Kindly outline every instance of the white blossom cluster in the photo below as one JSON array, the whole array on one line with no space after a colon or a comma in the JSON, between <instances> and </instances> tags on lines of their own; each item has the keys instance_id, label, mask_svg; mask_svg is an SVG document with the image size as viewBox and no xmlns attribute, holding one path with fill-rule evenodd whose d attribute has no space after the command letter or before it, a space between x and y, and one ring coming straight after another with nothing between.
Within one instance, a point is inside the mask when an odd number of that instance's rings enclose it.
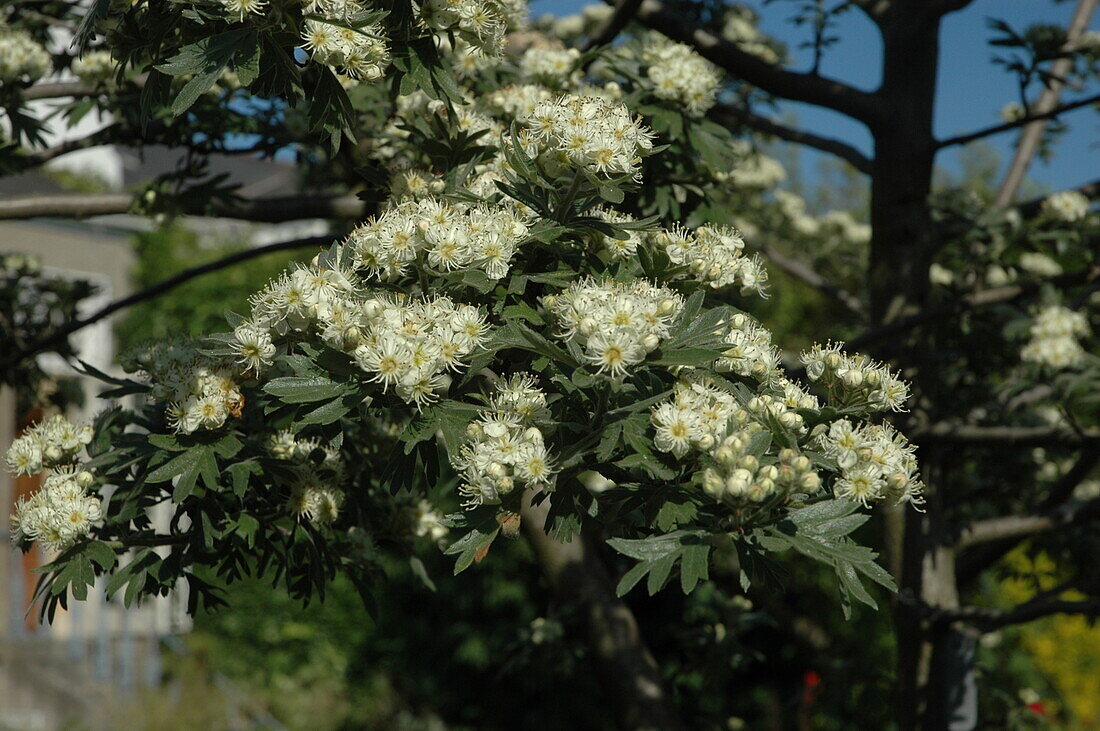
<instances>
[{"instance_id":1,"label":"white blossom cluster","mask_svg":"<svg viewBox=\"0 0 1100 731\"><path fill-rule=\"evenodd\" d=\"M316 527L321 527L329 525L337 519L344 500L343 493L321 481L314 479L303 479L292 488L289 500L289 506L292 512L298 519L307 521Z\"/></svg>"},{"instance_id":2,"label":"white blossom cluster","mask_svg":"<svg viewBox=\"0 0 1100 731\"><path fill-rule=\"evenodd\" d=\"M918 505L924 501L921 494L923 487L917 473L918 466L913 445L887 422L881 425L865 423L857 425L845 418L831 423L828 430L817 439L822 451L837 462L841 474L832 487L835 497L857 500L865 506L870 502L893 498L898 504L907 502Z\"/></svg>"},{"instance_id":3,"label":"white blossom cluster","mask_svg":"<svg viewBox=\"0 0 1100 731\"><path fill-rule=\"evenodd\" d=\"M550 174L556 176L579 170L598 178L639 177L641 160L653 147L653 134L631 115L625 104L608 101L598 97L567 94L557 99L540 102L529 117L523 120L525 127L520 141L544 166Z\"/></svg>"},{"instance_id":4,"label":"white blossom cluster","mask_svg":"<svg viewBox=\"0 0 1100 731\"><path fill-rule=\"evenodd\" d=\"M739 232L729 227L705 225L697 228L692 232L679 228L657 232L650 237L654 244L665 251L673 263L685 266L700 280L716 289L739 284L741 294L755 293L765 295L767 282L767 272L760 257L748 257L744 255L744 241Z\"/></svg>"},{"instance_id":5,"label":"white blossom cluster","mask_svg":"<svg viewBox=\"0 0 1100 731\"><path fill-rule=\"evenodd\" d=\"M350 353L359 366L387 391L393 387L399 399L421 406L436 399L436 392L447 386L446 371L460 369L463 359L483 344L489 326L477 307L456 303L448 297L414 298L387 293L383 294L359 291L350 281L354 275L343 270L316 265L286 273L251 298L252 308L251 319L235 331L238 339L242 330L282 335L292 331L314 334L330 347Z\"/></svg>"},{"instance_id":6,"label":"white blossom cluster","mask_svg":"<svg viewBox=\"0 0 1100 731\"><path fill-rule=\"evenodd\" d=\"M0 83L11 84L22 82L33 83L52 71L52 61L49 53L29 34L22 30L7 28L0 25Z\"/></svg>"},{"instance_id":7,"label":"white blossom cluster","mask_svg":"<svg viewBox=\"0 0 1100 731\"><path fill-rule=\"evenodd\" d=\"M553 99L556 95L551 90L538 84L524 84L520 83L507 86L487 93L482 99L483 105L495 115L509 121L519 118L530 116L540 102Z\"/></svg>"},{"instance_id":8,"label":"white blossom cluster","mask_svg":"<svg viewBox=\"0 0 1100 731\"><path fill-rule=\"evenodd\" d=\"M199 352L191 341L179 340L139 348L123 360L123 367L130 372L140 372L151 385L150 394L155 401L168 404L166 409L169 425L178 433L189 434L201 430L213 430L221 427L230 416L239 417L244 401L232 370Z\"/></svg>"},{"instance_id":9,"label":"white blossom cluster","mask_svg":"<svg viewBox=\"0 0 1100 731\"><path fill-rule=\"evenodd\" d=\"M508 273L512 257L527 234L527 227L512 207L488 204L449 203L433 199L423 199L403 202L351 232L345 245L352 250L355 264L379 279L392 279L406 272L409 266L417 260L433 269L445 272L475 268L483 270L490 279L501 279Z\"/></svg>"},{"instance_id":10,"label":"white blossom cluster","mask_svg":"<svg viewBox=\"0 0 1100 731\"><path fill-rule=\"evenodd\" d=\"M350 22L353 16L364 11L366 7L354 0L311 0L305 3L304 12L308 15L322 16L323 20L308 19L304 21L302 33L303 48L310 52L313 61L333 67L351 79L372 82L381 79L390 63L390 54L382 26L376 23L363 28L353 29L340 25Z\"/></svg>"},{"instance_id":11,"label":"white blossom cluster","mask_svg":"<svg viewBox=\"0 0 1100 731\"><path fill-rule=\"evenodd\" d=\"M826 213L820 221L821 227L828 233L832 233L849 242L862 245L870 242L872 234L872 229L870 225L856 221L848 211L840 210L834 210Z\"/></svg>"},{"instance_id":12,"label":"white blossom cluster","mask_svg":"<svg viewBox=\"0 0 1100 731\"><path fill-rule=\"evenodd\" d=\"M778 348L772 343L772 333L746 314L738 313L729 320L729 329L725 337L725 343L729 346L715 364L715 369L722 372L731 372L763 382L769 382L779 375L780 354Z\"/></svg>"},{"instance_id":13,"label":"white blossom cluster","mask_svg":"<svg viewBox=\"0 0 1100 731\"><path fill-rule=\"evenodd\" d=\"M752 148L749 143L736 139L732 146L739 159L733 169L728 171L717 171L712 175L717 183L728 183L737 188L751 188L758 189L771 188L786 178L787 174L785 169L779 161Z\"/></svg>"},{"instance_id":14,"label":"white blossom cluster","mask_svg":"<svg viewBox=\"0 0 1100 731\"><path fill-rule=\"evenodd\" d=\"M1072 223L1085 219L1089 211L1089 201L1087 197L1078 191L1066 190L1049 195L1043 202L1042 207L1043 211L1056 220Z\"/></svg>"},{"instance_id":15,"label":"white blossom cluster","mask_svg":"<svg viewBox=\"0 0 1100 731\"><path fill-rule=\"evenodd\" d=\"M18 475L36 474L44 469L71 465L77 454L93 439L93 429L89 426L78 427L61 415L55 415L33 425L12 443L6 455L6 462L9 469Z\"/></svg>"},{"instance_id":16,"label":"white blossom cluster","mask_svg":"<svg viewBox=\"0 0 1100 731\"><path fill-rule=\"evenodd\" d=\"M616 260L629 259L635 256L638 248L643 242L642 234L636 230L625 230L625 238L618 238L599 232L593 233L593 242L597 247L607 251L611 258ZM587 214L606 222L616 224L631 224L636 223L636 219L631 216L606 207L598 207Z\"/></svg>"},{"instance_id":17,"label":"white blossom cluster","mask_svg":"<svg viewBox=\"0 0 1100 731\"><path fill-rule=\"evenodd\" d=\"M546 297L542 300L561 329L561 338L573 340L583 347L586 358L598 367L598 372L618 376L625 375L629 367L641 363L669 334L672 323L683 307L683 299L670 289L653 285L643 280L637 280L627 283L610 280L587 279L572 285L559 295Z\"/></svg>"},{"instance_id":18,"label":"white blossom cluster","mask_svg":"<svg viewBox=\"0 0 1100 731\"><path fill-rule=\"evenodd\" d=\"M1056 370L1071 368L1081 363L1087 354L1078 340L1088 335L1090 331L1086 315L1062 306L1054 305L1043 308L1033 320L1029 329L1030 339L1021 352L1021 360L1034 363Z\"/></svg>"},{"instance_id":19,"label":"white blossom cluster","mask_svg":"<svg viewBox=\"0 0 1100 731\"><path fill-rule=\"evenodd\" d=\"M821 489L821 478L814 468L811 459L793 449L786 448L779 451L774 462L770 459L765 461L750 452L752 435L759 430L759 425L750 421L746 425L732 430L713 452L714 465L704 468L702 475L702 485L704 492L719 501L737 505L765 503L775 498L795 492L812 495Z\"/></svg>"},{"instance_id":20,"label":"white blossom cluster","mask_svg":"<svg viewBox=\"0 0 1100 731\"><path fill-rule=\"evenodd\" d=\"M476 52L486 56L498 56L503 51L507 29L519 26L523 21L525 3L516 1L504 2L497 0L423 0L419 4L420 21L427 27L441 34L452 33Z\"/></svg>"},{"instance_id":21,"label":"white blossom cluster","mask_svg":"<svg viewBox=\"0 0 1100 731\"><path fill-rule=\"evenodd\" d=\"M1019 255L1017 263L1019 268L1032 274L1042 277L1053 277L1063 273L1062 266L1052 258L1040 252L1024 252Z\"/></svg>"},{"instance_id":22,"label":"white blossom cluster","mask_svg":"<svg viewBox=\"0 0 1100 731\"><path fill-rule=\"evenodd\" d=\"M463 481L458 491L466 498L465 505L495 504L516 488L550 489L554 473L553 462L537 424L546 417L546 395L537 387L535 379L527 374L518 374L497 384L486 408L467 428L467 440L453 464L460 473Z\"/></svg>"},{"instance_id":23,"label":"white blossom cluster","mask_svg":"<svg viewBox=\"0 0 1100 731\"><path fill-rule=\"evenodd\" d=\"M882 411L887 410L902 411L909 397L909 385L886 367L861 354L849 354L842 351L843 342L824 344L816 344L809 350L801 353L800 358L809 379L824 388L830 399L844 406L856 406Z\"/></svg>"},{"instance_id":24,"label":"white blossom cluster","mask_svg":"<svg viewBox=\"0 0 1100 731\"><path fill-rule=\"evenodd\" d=\"M654 96L682 106L689 116L702 117L715 103L723 76L716 66L699 55L689 46L671 41L656 32L652 32L646 38L641 50L641 60L646 66L646 73Z\"/></svg>"},{"instance_id":25,"label":"white blossom cluster","mask_svg":"<svg viewBox=\"0 0 1100 731\"><path fill-rule=\"evenodd\" d=\"M105 85L111 82L115 73L115 63L109 51L103 50L93 50L85 53L71 62L70 69L82 82L95 86Z\"/></svg>"},{"instance_id":26,"label":"white blossom cluster","mask_svg":"<svg viewBox=\"0 0 1100 731\"><path fill-rule=\"evenodd\" d=\"M386 390L393 387L397 396L407 403L422 406L433 401L449 382L446 372L463 366L462 360L484 344L488 327L483 315L476 307L456 303L443 295L427 299L414 299L401 296L385 296L369 300L362 306L367 322L359 343L352 353L358 365Z\"/></svg>"},{"instance_id":27,"label":"white blossom cluster","mask_svg":"<svg viewBox=\"0 0 1100 731\"><path fill-rule=\"evenodd\" d=\"M305 468L310 472L320 470L338 478L344 473L345 466L339 449L331 444L326 444L316 437L306 438L300 437L290 430L283 429L271 436L267 444L267 452L276 459L292 463Z\"/></svg>"},{"instance_id":28,"label":"white blossom cluster","mask_svg":"<svg viewBox=\"0 0 1100 731\"><path fill-rule=\"evenodd\" d=\"M444 516L428 499L421 499L408 510L413 534L417 537L426 537L433 541L438 542L445 538L449 532L449 528L444 522Z\"/></svg>"},{"instance_id":29,"label":"white blossom cluster","mask_svg":"<svg viewBox=\"0 0 1100 731\"><path fill-rule=\"evenodd\" d=\"M654 446L660 450L682 458L692 449L701 452L708 452L716 446L725 433L729 420L746 421L748 417L731 394L715 387L706 379L697 377L679 381L674 388L674 394L671 399L656 406L651 412L651 422L655 429Z\"/></svg>"},{"instance_id":30,"label":"white blossom cluster","mask_svg":"<svg viewBox=\"0 0 1100 731\"><path fill-rule=\"evenodd\" d=\"M741 50L756 56L769 63L777 63L780 59L779 54L766 42L766 38L756 26L751 11L741 6L731 6L726 17L721 33L722 38L737 45Z\"/></svg>"},{"instance_id":31,"label":"white blossom cluster","mask_svg":"<svg viewBox=\"0 0 1100 731\"><path fill-rule=\"evenodd\" d=\"M427 170L416 168L401 168L390 172L390 202L397 202L427 198L444 193L446 183L442 177Z\"/></svg>"},{"instance_id":32,"label":"white blossom cluster","mask_svg":"<svg viewBox=\"0 0 1100 731\"><path fill-rule=\"evenodd\" d=\"M330 483L340 480L344 474L345 466L339 449L316 438L304 438L297 436L290 430L280 430L270 437L267 444L267 451L273 458L290 463L293 467L293 485L290 490L288 505L291 512L296 518L307 521L318 528L335 522L344 499L343 493Z\"/></svg>"},{"instance_id":33,"label":"white blossom cluster","mask_svg":"<svg viewBox=\"0 0 1100 731\"><path fill-rule=\"evenodd\" d=\"M778 464L753 449L754 435L767 433L766 420L778 422L781 428L796 431L804 430L801 417L789 409L784 401L767 394L758 395L742 408L733 395L716 387L704 378L695 377L678 382L672 399L655 406L650 418L655 430L654 443L656 448L682 459L691 452L708 457L701 475L703 490L717 500L738 504L764 502L780 492L784 494L796 490L807 493L817 492L821 482L809 459L790 449L780 451ZM813 403L813 398L803 393L799 403Z\"/></svg>"},{"instance_id":34,"label":"white blossom cluster","mask_svg":"<svg viewBox=\"0 0 1100 731\"><path fill-rule=\"evenodd\" d=\"M806 212L806 203L799 195L783 190L776 190L774 194L779 210L788 221L794 230L802 235L815 236L820 230L820 224L818 220Z\"/></svg>"},{"instance_id":35,"label":"white blossom cluster","mask_svg":"<svg viewBox=\"0 0 1100 731\"><path fill-rule=\"evenodd\" d=\"M520 73L527 79L552 87L561 89L567 87L574 76L574 71L581 54L576 48L559 48L534 46L526 50L519 61Z\"/></svg>"},{"instance_id":36,"label":"white blossom cluster","mask_svg":"<svg viewBox=\"0 0 1100 731\"><path fill-rule=\"evenodd\" d=\"M87 488L93 484L94 478L91 472L70 468L47 474L42 487L31 495L19 499L16 503L11 517L12 540L17 543L27 540L36 540L49 550L63 551L90 532L92 525L103 518L100 498L87 494Z\"/></svg>"}]
</instances>

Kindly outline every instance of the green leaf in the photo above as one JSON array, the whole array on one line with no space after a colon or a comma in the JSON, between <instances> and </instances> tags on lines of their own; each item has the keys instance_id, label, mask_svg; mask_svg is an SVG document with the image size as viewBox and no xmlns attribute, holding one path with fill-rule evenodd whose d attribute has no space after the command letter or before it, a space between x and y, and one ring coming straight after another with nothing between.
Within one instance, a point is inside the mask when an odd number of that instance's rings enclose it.
<instances>
[{"instance_id":1,"label":"green leaf","mask_svg":"<svg viewBox=\"0 0 1100 731\"><path fill-rule=\"evenodd\" d=\"M342 399L336 399L309 412L293 424L293 431L297 432L308 425L325 425L337 421L346 415L351 409Z\"/></svg>"},{"instance_id":2,"label":"green leaf","mask_svg":"<svg viewBox=\"0 0 1100 731\"><path fill-rule=\"evenodd\" d=\"M711 547L708 543L686 544L682 554L680 569L681 589L685 595L690 593L700 580L707 580L709 576L709 556Z\"/></svg>"},{"instance_id":3,"label":"green leaf","mask_svg":"<svg viewBox=\"0 0 1100 731\"><path fill-rule=\"evenodd\" d=\"M422 560L416 556L411 556L409 560L410 566L413 573L431 592L437 592L437 587L430 577Z\"/></svg>"},{"instance_id":4,"label":"green leaf","mask_svg":"<svg viewBox=\"0 0 1100 731\"><path fill-rule=\"evenodd\" d=\"M311 402L334 399L347 393L347 386L322 376L309 377L287 376L273 379L264 385L263 390L289 404L307 403Z\"/></svg>"},{"instance_id":5,"label":"green leaf","mask_svg":"<svg viewBox=\"0 0 1100 731\"><path fill-rule=\"evenodd\" d=\"M116 559L115 552L106 544L100 541L93 541L88 544L85 551L90 560L99 566L102 570L106 571L114 566Z\"/></svg>"},{"instance_id":6,"label":"green leaf","mask_svg":"<svg viewBox=\"0 0 1100 731\"><path fill-rule=\"evenodd\" d=\"M205 93L214 85L220 76L222 68L214 70L198 73L188 81L174 99L171 105L171 110L174 116L179 116L185 112Z\"/></svg>"},{"instance_id":7,"label":"green leaf","mask_svg":"<svg viewBox=\"0 0 1100 731\"><path fill-rule=\"evenodd\" d=\"M647 581L647 591L650 596L654 595L663 588L680 553L678 550L677 553L664 556L651 563L650 572Z\"/></svg>"},{"instance_id":8,"label":"green leaf","mask_svg":"<svg viewBox=\"0 0 1100 731\"><path fill-rule=\"evenodd\" d=\"M650 564L645 562L637 564L628 571L624 575L616 587L616 596L621 597L628 593L648 572Z\"/></svg>"}]
</instances>

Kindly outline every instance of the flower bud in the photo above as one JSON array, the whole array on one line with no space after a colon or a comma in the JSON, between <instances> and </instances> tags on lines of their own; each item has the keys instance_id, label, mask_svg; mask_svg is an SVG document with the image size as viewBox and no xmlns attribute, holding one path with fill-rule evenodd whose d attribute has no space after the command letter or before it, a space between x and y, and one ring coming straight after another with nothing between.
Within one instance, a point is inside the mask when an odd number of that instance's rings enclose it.
<instances>
[{"instance_id":1,"label":"flower bud","mask_svg":"<svg viewBox=\"0 0 1100 731\"><path fill-rule=\"evenodd\" d=\"M840 377L842 382L846 387L854 389L862 385L863 381L863 375L859 370L851 369L844 372Z\"/></svg>"},{"instance_id":2,"label":"flower bud","mask_svg":"<svg viewBox=\"0 0 1100 731\"><path fill-rule=\"evenodd\" d=\"M799 430L803 425L803 419L799 414L787 411L779 416L779 423L785 428L791 430Z\"/></svg>"},{"instance_id":3,"label":"flower bud","mask_svg":"<svg viewBox=\"0 0 1100 731\"><path fill-rule=\"evenodd\" d=\"M75 478L78 485L79 485L83 488L86 488L92 485L94 481L94 477L92 473L86 470L83 470L76 474Z\"/></svg>"},{"instance_id":4,"label":"flower bud","mask_svg":"<svg viewBox=\"0 0 1100 731\"><path fill-rule=\"evenodd\" d=\"M819 490L821 486L821 480L819 475L815 472L808 472L801 477L799 483L800 488L809 494L813 494Z\"/></svg>"},{"instance_id":5,"label":"flower bud","mask_svg":"<svg viewBox=\"0 0 1100 731\"><path fill-rule=\"evenodd\" d=\"M643 346L647 351L651 352L657 348L660 343L660 338L656 335L651 333L644 338L642 342Z\"/></svg>"}]
</instances>

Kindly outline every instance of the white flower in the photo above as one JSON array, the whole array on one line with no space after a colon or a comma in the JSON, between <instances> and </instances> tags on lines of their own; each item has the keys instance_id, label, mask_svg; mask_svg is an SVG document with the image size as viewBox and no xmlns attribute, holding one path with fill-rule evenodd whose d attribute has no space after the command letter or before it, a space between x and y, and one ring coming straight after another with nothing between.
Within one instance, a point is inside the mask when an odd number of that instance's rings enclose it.
<instances>
[{"instance_id":1,"label":"white flower","mask_svg":"<svg viewBox=\"0 0 1100 731\"><path fill-rule=\"evenodd\" d=\"M1030 340L1021 351L1021 359L1047 367L1053 370L1060 370L1077 366L1086 358L1086 352L1078 340L1089 334L1090 330L1086 314L1055 305L1043 308L1034 319L1030 328Z\"/></svg>"},{"instance_id":2,"label":"white flower","mask_svg":"<svg viewBox=\"0 0 1100 731\"><path fill-rule=\"evenodd\" d=\"M110 83L115 73L115 63L109 51L103 50L87 51L81 56L73 60L69 69L82 81L93 86Z\"/></svg>"},{"instance_id":3,"label":"white flower","mask_svg":"<svg viewBox=\"0 0 1100 731\"><path fill-rule=\"evenodd\" d=\"M52 61L49 53L25 31L0 27L0 82L7 84L24 82L32 83L52 72Z\"/></svg>"},{"instance_id":4,"label":"white flower","mask_svg":"<svg viewBox=\"0 0 1100 731\"><path fill-rule=\"evenodd\" d=\"M566 49L560 49L544 47L531 47L525 51L519 62L520 72L527 79L558 88L564 88L568 83L580 58L580 51L574 48Z\"/></svg>"},{"instance_id":5,"label":"white flower","mask_svg":"<svg viewBox=\"0 0 1100 731\"><path fill-rule=\"evenodd\" d=\"M1020 255L1017 263L1020 268L1033 274L1044 277L1053 277L1059 275L1063 272L1062 268L1055 260L1044 254L1036 252L1025 252Z\"/></svg>"},{"instance_id":6,"label":"white flower","mask_svg":"<svg viewBox=\"0 0 1100 731\"><path fill-rule=\"evenodd\" d=\"M267 4L267 0L221 0L221 4L232 14L236 16L238 20L244 20L249 14L262 14Z\"/></svg>"},{"instance_id":7,"label":"white flower","mask_svg":"<svg viewBox=\"0 0 1100 731\"><path fill-rule=\"evenodd\" d=\"M35 424L12 443L6 455L6 462L10 470L17 474L29 475L38 473L44 469L71 465L80 451L93 439L93 433L90 427L77 427L62 415L55 415Z\"/></svg>"},{"instance_id":8,"label":"white flower","mask_svg":"<svg viewBox=\"0 0 1100 731\"><path fill-rule=\"evenodd\" d=\"M653 94L659 98L675 102L691 116L700 117L715 104L722 77L720 70L713 64L700 56L689 46L673 42L655 32L651 32L644 39L640 58L647 67L646 72Z\"/></svg>"},{"instance_id":9,"label":"white flower","mask_svg":"<svg viewBox=\"0 0 1100 731\"><path fill-rule=\"evenodd\" d=\"M546 398L535 386L533 378L526 374L519 374L497 384L488 406L467 429L468 439L453 462L464 480L458 491L467 499L464 505L495 504L518 487L547 489L552 486L555 469L551 455L544 443L542 431L531 423L543 417Z\"/></svg>"},{"instance_id":10,"label":"white flower","mask_svg":"<svg viewBox=\"0 0 1100 731\"><path fill-rule=\"evenodd\" d=\"M385 39L385 30L380 24L354 29L344 26L353 16L364 11L366 7L353 0L313 0L304 4L306 13L323 16L326 20L305 20L302 31L303 48L309 51L313 61L333 67L350 79L372 82L382 78L390 62L390 54ZM227 5L231 3L240 7L249 6L248 12L257 12L266 4L266 0L223 0ZM246 11L240 10L242 18Z\"/></svg>"},{"instance_id":11,"label":"white flower","mask_svg":"<svg viewBox=\"0 0 1100 731\"><path fill-rule=\"evenodd\" d=\"M1051 217L1064 222L1075 222L1083 220L1088 214L1090 204L1088 198L1080 192L1072 190L1068 190L1052 194L1043 201L1042 208Z\"/></svg>"},{"instance_id":12,"label":"white flower","mask_svg":"<svg viewBox=\"0 0 1100 731\"><path fill-rule=\"evenodd\" d=\"M670 289L653 286L642 280L625 283L612 280L587 279L573 285L563 293L543 301L559 325L562 339L573 339L583 346L586 358L598 366L598 370L616 376L623 376L631 366L642 362L647 354L658 347L661 340L668 336L671 323L683 306L682 299Z\"/></svg>"},{"instance_id":13,"label":"white flower","mask_svg":"<svg viewBox=\"0 0 1100 731\"><path fill-rule=\"evenodd\" d=\"M63 551L88 534L94 524L102 519L102 509L99 497L87 495L80 476L88 473L56 472L47 475L42 488L28 497L21 498L16 504L12 515L13 541L36 540L49 550Z\"/></svg>"},{"instance_id":14,"label":"white flower","mask_svg":"<svg viewBox=\"0 0 1100 731\"><path fill-rule=\"evenodd\" d=\"M565 172L571 170L581 170L596 178L639 178L641 158L653 148L652 133L633 118L625 105L592 96L565 95L556 100L540 102L529 116L522 119L525 125L520 140L547 170Z\"/></svg>"}]
</instances>

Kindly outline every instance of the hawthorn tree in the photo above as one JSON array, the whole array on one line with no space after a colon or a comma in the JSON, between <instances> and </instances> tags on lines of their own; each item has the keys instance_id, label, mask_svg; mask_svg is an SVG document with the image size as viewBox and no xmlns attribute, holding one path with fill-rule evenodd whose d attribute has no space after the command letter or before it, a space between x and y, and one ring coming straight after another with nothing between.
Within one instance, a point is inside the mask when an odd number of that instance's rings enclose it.
<instances>
[{"instance_id":1,"label":"hawthorn tree","mask_svg":"<svg viewBox=\"0 0 1100 731\"><path fill-rule=\"evenodd\" d=\"M1058 612L1096 612L1093 547L1087 530L1100 501L1080 488L1095 470L1098 371L1087 314L1099 273L1095 184L1018 205L1014 199L1032 157L1053 144L1051 118L1091 104L1100 44L1087 30L1096 0L1080 0L1066 29L995 26L1005 68L1019 77L1022 101L1004 124L944 141L932 135L940 21L967 1L799 2L816 61L806 73L786 68L782 47L756 31L752 14L737 6L629 1L551 28L528 24L518 3L487 1L361 4L350 0L96 3L9 3L0 48L0 93L10 135L2 169L25 171L74 150L101 144L167 145L186 152L186 164L140 191L0 200L0 219L113 214L229 216L254 221L332 220L332 236L253 249L181 274L80 320L33 327L3 365L12 378L79 328L182 282L275 249L321 249L229 314L230 332L140 348L123 362L132 379L90 373L110 384L106 399L142 394L139 409L108 408L87 428L54 416L13 444L7 463L18 472L50 471L44 490L16 508L16 539L57 549L38 591L47 618L103 575L127 603L186 584L193 610L219 602L218 586L255 572L279 578L295 597L321 596L337 571L349 575L367 601L385 601L380 555L403 555L430 586L418 552L443 542L458 572L492 558L495 541L525 535L555 596L576 607L622 726L676 728L684 721L622 595L644 582L652 595L673 578L685 594L708 580L711 563L734 564L743 589L759 585L790 549L835 570L838 601L876 605L865 581L890 589L897 640L897 720L903 728L974 724L974 640L980 632ZM815 219L796 195L772 189L780 173L751 143L755 132L835 154L870 179L870 226L840 212ZM835 303L838 323L796 359L784 360L765 325L767 276L763 259ZM937 152L1014 129L1021 135L1008 177L990 200L931 186ZM1057 581L1020 606L1001 610L966 605L977 579L1022 542L1059 559ZM818 73L839 12L864 12L883 35L882 84L869 93ZM272 154L292 149L312 193L244 200L203 165L209 154ZM761 111L775 97L820 105L864 122L876 140L873 160L845 142L784 126ZM41 123L28 105L46 99L70 125L95 110L110 121L91 136L44 148ZM883 569L875 551L850 537L881 502ZM155 527L149 510L168 504L171 525ZM630 566L620 578L607 570L608 550ZM56 28L71 31L73 49L54 47ZM1081 96L1061 104L1065 86Z\"/></svg>"}]
</instances>

